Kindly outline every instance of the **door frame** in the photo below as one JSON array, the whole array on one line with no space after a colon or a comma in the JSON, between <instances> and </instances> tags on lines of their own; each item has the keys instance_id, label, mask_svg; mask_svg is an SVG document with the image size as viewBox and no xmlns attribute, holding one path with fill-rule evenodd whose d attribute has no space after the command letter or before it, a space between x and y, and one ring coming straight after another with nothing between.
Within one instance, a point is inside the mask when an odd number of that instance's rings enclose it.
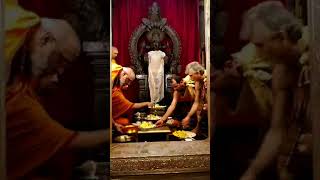
<instances>
[{"instance_id":1,"label":"door frame","mask_svg":"<svg viewBox=\"0 0 320 180\"><path fill-rule=\"evenodd\" d=\"M313 140L313 180L320 180L320 172L316 170L320 168L320 142L318 141L320 137L320 101L318 100L320 97L320 39L320 25L317 20L320 18L320 0L308 0L308 22L310 34L310 38L311 56L310 60L311 72L311 90L310 95L312 128Z\"/></svg>"},{"instance_id":2,"label":"door frame","mask_svg":"<svg viewBox=\"0 0 320 180\"><path fill-rule=\"evenodd\" d=\"M6 121L5 114L5 92L6 76L5 71L4 52L4 28L0 28L0 44L2 45L0 49L0 179L6 179L6 147L5 149L6 143ZM4 1L0 0L0 27L4 27Z\"/></svg>"}]
</instances>

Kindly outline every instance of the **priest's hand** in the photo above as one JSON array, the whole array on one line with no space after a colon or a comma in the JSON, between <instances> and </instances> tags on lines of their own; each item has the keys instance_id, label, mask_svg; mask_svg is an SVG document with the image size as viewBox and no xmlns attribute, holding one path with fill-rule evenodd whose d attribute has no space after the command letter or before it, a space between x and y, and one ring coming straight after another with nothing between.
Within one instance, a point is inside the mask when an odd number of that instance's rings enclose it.
<instances>
[{"instance_id":1,"label":"priest's hand","mask_svg":"<svg viewBox=\"0 0 320 180\"><path fill-rule=\"evenodd\" d=\"M198 135L199 133L199 127L197 127L192 130L190 131Z\"/></svg>"},{"instance_id":2,"label":"priest's hand","mask_svg":"<svg viewBox=\"0 0 320 180\"><path fill-rule=\"evenodd\" d=\"M120 124L116 123L114 124L117 131L121 133L123 133L122 128L123 130L124 126Z\"/></svg>"},{"instance_id":3,"label":"priest's hand","mask_svg":"<svg viewBox=\"0 0 320 180\"><path fill-rule=\"evenodd\" d=\"M152 102L147 102L147 104L148 108L152 108L154 105L154 103Z\"/></svg>"},{"instance_id":4,"label":"priest's hand","mask_svg":"<svg viewBox=\"0 0 320 180\"><path fill-rule=\"evenodd\" d=\"M206 102L203 106L203 110L206 111L207 111L208 107L208 104Z\"/></svg>"},{"instance_id":5,"label":"priest's hand","mask_svg":"<svg viewBox=\"0 0 320 180\"><path fill-rule=\"evenodd\" d=\"M161 120L159 120L154 124L158 127L160 127L164 125L164 120L160 119Z\"/></svg>"},{"instance_id":6,"label":"priest's hand","mask_svg":"<svg viewBox=\"0 0 320 180\"><path fill-rule=\"evenodd\" d=\"M190 123L190 117L186 116L188 117L185 117L182 121L182 127L185 128L189 127Z\"/></svg>"}]
</instances>

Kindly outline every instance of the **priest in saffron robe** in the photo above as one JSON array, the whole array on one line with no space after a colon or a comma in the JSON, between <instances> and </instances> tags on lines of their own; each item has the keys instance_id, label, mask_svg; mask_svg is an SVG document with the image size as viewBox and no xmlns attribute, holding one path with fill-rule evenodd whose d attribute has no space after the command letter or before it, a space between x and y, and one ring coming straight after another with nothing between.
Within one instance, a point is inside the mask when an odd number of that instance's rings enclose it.
<instances>
[{"instance_id":1,"label":"priest in saffron robe","mask_svg":"<svg viewBox=\"0 0 320 180\"><path fill-rule=\"evenodd\" d=\"M73 150L81 148L91 148L109 141L109 130L104 130L88 132L77 132L67 129L53 119L49 115L40 103L37 94L42 89L58 82L58 74L63 73L66 66L74 61L79 54L80 48L78 37L69 24L62 20L41 18L35 14L27 11L18 6L17 2L12 0L6 0L5 17L5 61L7 69L6 109L7 167L7 179L71 179L72 165L72 161L68 161Z\"/></svg>"},{"instance_id":2,"label":"priest in saffron robe","mask_svg":"<svg viewBox=\"0 0 320 180\"><path fill-rule=\"evenodd\" d=\"M122 132L122 128L126 125L129 125L131 122L133 111L136 109L140 109L146 107L150 107L153 105L151 102L147 102L135 103L131 102L124 96L123 91L127 89L131 83L135 78L135 74L133 70L130 68L126 67L122 67L122 69L118 72L116 78L115 76L113 80L112 97L112 115L113 123L118 132ZM114 71L113 67L115 67L113 65L112 70L113 71Z\"/></svg>"},{"instance_id":3,"label":"priest in saffron robe","mask_svg":"<svg viewBox=\"0 0 320 180\"><path fill-rule=\"evenodd\" d=\"M111 63L111 67L112 71L111 69L112 74L111 77L113 83L114 80L122 69L122 66L120 65L116 62L116 58L118 54L118 50L117 48L113 46L112 49L112 53L111 51L112 56Z\"/></svg>"}]
</instances>

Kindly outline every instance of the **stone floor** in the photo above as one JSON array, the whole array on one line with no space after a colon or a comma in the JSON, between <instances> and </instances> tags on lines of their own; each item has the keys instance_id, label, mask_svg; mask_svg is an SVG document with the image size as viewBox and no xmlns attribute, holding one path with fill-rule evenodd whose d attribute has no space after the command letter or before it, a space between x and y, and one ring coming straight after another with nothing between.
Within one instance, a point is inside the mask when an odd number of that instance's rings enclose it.
<instances>
[{"instance_id":1,"label":"stone floor","mask_svg":"<svg viewBox=\"0 0 320 180\"><path fill-rule=\"evenodd\" d=\"M181 141L159 142L152 142L130 143L121 143L123 144L117 143L111 144L110 159L117 158L144 157L155 156L166 156L189 155L193 155L210 154L210 142L208 138L208 140L198 141L186 142L188 141Z\"/></svg>"},{"instance_id":2,"label":"stone floor","mask_svg":"<svg viewBox=\"0 0 320 180\"><path fill-rule=\"evenodd\" d=\"M110 171L112 177L124 177L137 176L141 177L146 175L161 176L164 174L176 173L180 173L184 174L187 173L210 172L210 142L208 138L207 140L187 142L185 141L157 142L148 142L120 144L111 144L111 149L110 158L111 162ZM163 174L159 175L155 174Z\"/></svg>"},{"instance_id":3,"label":"stone floor","mask_svg":"<svg viewBox=\"0 0 320 180\"><path fill-rule=\"evenodd\" d=\"M210 180L210 174L208 173L188 173L184 174L174 174L156 175L150 175L136 176L132 176L116 177L110 179L112 180Z\"/></svg>"}]
</instances>

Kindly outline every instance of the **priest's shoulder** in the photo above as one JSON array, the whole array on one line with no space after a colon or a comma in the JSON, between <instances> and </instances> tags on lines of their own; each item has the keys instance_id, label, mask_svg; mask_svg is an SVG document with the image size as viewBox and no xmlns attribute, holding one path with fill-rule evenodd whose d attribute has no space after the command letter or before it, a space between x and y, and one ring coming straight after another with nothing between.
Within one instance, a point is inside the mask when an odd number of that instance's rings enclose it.
<instances>
[{"instance_id":1,"label":"priest's shoulder","mask_svg":"<svg viewBox=\"0 0 320 180\"><path fill-rule=\"evenodd\" d=\"M121 93L122 94L123 93L120 87L114 87L112 90L112 94L117 93L115 94Z\"/></svg>"},{"instance_id":2,"label":"priest's shoulder","mask_svg":"<svg viewBox=\"0 0 320 180\"><path fill-rule=\"evenodd\" d=\"M11 98L7 98L6 105L6 107L8 115L16 113L21 113L29 110L33 111L34 110L38 110L43 108L36 98L26 93L20 93L13 96Z\"/></svg>"}]
</instances>

